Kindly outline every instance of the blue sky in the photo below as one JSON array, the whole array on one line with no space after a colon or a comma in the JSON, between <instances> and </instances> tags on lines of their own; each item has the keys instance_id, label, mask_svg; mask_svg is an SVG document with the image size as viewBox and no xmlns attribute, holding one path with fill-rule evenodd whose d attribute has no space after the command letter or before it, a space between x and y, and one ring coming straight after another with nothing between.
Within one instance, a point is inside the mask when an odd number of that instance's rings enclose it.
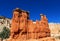
<instances>
[{"instance_id":1,"label":"blue sky","mask_svg":"<svg viewBox=\"0 0 60 41\"><path fill-rule=\"evenodd\" d=\"M12 18L12 13L14 8L15 9L17 7L27 11L29 11L30 15L30 19L35 21L36 20L40 20L40 14L42 13L46 15L48 19L49 22L53 22L60 23L60 0L0 0L0 16L4 16L8 18Z\"/></svg>"}]
</instances>

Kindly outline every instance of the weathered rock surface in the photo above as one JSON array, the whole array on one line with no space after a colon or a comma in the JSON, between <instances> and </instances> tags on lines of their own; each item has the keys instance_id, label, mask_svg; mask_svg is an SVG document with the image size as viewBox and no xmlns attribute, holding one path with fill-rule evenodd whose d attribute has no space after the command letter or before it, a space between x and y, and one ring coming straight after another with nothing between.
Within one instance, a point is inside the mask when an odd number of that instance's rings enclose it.
<instances>
[{"instance_id":1,"label":"weathered rock surface","mask_svg":"<svg viewBox=\"0 0 60 41\"><path fill-rule=\"evenodd\" d=\"M27 40L23 40L23 39L14 39L12 41L57 41L57 40L55 40L55 38L52 37L40 38L40 39L27 39ZM11 40L10 40L11 41Z\"/></svg>"},{"instance_id":2,"label":"weathered rock surface","mask_svg":"<svg viewBox=\"0 0 60 41\"><path fill-rule=\"evenodd\" d=\"M38 39L48 37L50 37L50 31L48 23L48 20L45 15L41 14L41 20L39 22L37 19L36 23L33 23L33 21L29 19L29 13L25 11L21 10L18 8L16 8L13 13L12 21L10 31L10 39L9 37L8 41L16 41L27 40L28 41L28 39ZM44 41L44 40L43 39L43 41Z\"/></svg>"}]
</instances>

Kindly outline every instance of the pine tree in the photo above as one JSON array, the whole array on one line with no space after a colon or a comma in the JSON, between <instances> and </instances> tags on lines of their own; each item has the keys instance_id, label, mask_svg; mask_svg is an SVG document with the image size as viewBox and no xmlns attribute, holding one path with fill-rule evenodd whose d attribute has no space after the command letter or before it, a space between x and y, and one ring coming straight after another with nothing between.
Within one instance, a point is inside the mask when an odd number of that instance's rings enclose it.
<instances>
[{"instance_id":1,"label":"pine tree","mask_svg":"<svg viewBox=\"0 0 60 41\"><path fill-rule=\"evenodd\" d=\"M0 31L0 38L4 39L9 38L10 32L9 28L5 27L4 27L2 31L1 33Z\"/></svg>"}]
</instances>

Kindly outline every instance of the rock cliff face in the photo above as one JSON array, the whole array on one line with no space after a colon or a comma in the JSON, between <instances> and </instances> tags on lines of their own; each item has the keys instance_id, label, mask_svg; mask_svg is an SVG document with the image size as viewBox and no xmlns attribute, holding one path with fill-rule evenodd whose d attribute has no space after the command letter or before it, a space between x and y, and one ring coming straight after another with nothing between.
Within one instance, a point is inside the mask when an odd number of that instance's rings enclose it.
<instances>
[{"instance_id":1,"label":"rock cliff face","mask_svg":"<svg viewBox=\"0 0 60 41\"><path fill-rule=\"evenodd\" d=\"M16 41L16 40L20 41L20 39L37 39L46 37L50 37L50 31L48 23L48 20L45 15L41 14L41 20L39 22L37 19L36 23L33 23L33 21L29 19L29 13L26 11L21 10L18 8L16 8L13 13L12 21L10 31L10 36L9 41Z\"/></svg>"},{"instance_id":2,"label":"rock cliff face","mask_svg":"<svg viewBox=\"0 0 60 41\"><path fill-rule=\"evenodd\" d=\"M10 28L11 19L1 16L0 17L0 28L2 26L3 27L4 26Z\"/></svg>"}]
</instances>

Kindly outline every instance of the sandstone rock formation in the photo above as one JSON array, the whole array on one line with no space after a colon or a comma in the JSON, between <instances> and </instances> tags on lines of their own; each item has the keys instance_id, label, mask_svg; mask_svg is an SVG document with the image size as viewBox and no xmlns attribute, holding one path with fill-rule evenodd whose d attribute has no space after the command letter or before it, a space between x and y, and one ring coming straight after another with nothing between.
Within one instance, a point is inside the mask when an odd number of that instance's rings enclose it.
<instances>
[{"instance_id":1,"label":"sandstone rock formation","mask_svg":"<svg viewBox=\"0 0 60 41\"><path fill-rule=\"evenodd\" d=\"M20 41L21 39L25 40L23 39L38 39L46 37L50 37L50 31L48 23L48 20L45 15L41 14L41 20L39 22L37 19L36 23L33 23L33 21L29 19L29 13L26 11L21 10L18 8L16 8L13 13L12 21L10 31L10 36L9 41L18 41L16 40Z\"/></svg>"}]
</instances>

